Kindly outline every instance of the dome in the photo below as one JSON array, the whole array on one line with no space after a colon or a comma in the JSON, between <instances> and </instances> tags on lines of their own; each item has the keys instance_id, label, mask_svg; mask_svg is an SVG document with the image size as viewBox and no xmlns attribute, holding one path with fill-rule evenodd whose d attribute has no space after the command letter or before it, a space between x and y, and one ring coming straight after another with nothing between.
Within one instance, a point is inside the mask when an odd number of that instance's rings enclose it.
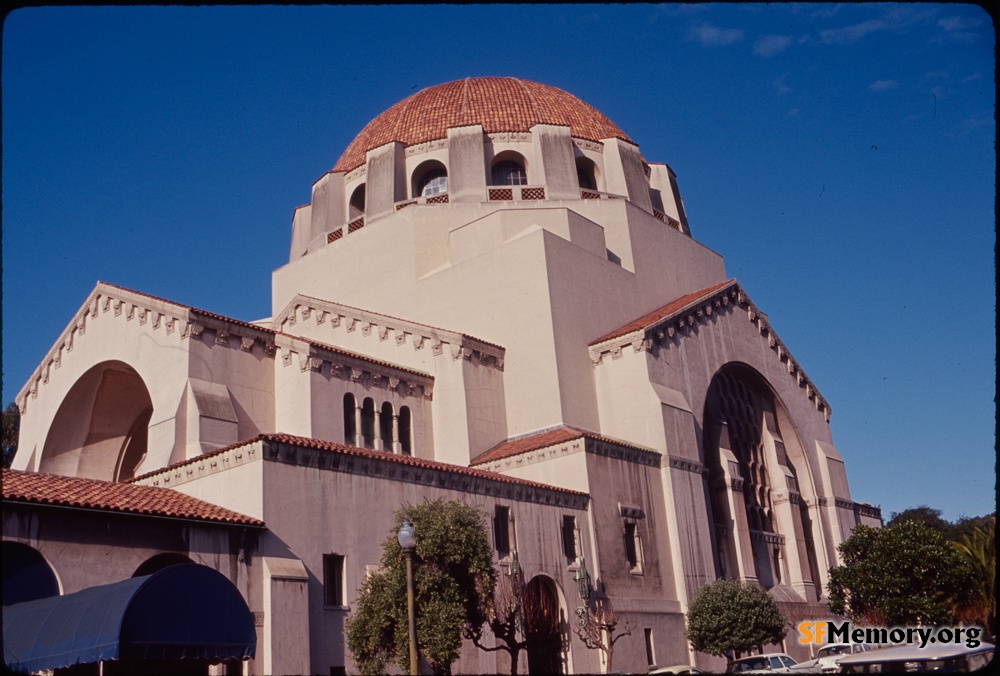
<instances>
[{"instance_id":1,"label":"dome","mask_svg":"<svg viewBox=\"0 0 1000 676\"><path fill-rule=\"evenodd\" d=\"M408 146L447 137L447 128L481 124L485 133L510 132L525 132L538 123L568 126L573 137L594 141L615 137L631 142L621 129L596 109L572 95L555 87L511 77L480 77L455 81L426 88L399 102L372 120L348 146L334 167L334 171L348 172L364 164L367 151L395 140Z\"/></svg>"}]
</instances>

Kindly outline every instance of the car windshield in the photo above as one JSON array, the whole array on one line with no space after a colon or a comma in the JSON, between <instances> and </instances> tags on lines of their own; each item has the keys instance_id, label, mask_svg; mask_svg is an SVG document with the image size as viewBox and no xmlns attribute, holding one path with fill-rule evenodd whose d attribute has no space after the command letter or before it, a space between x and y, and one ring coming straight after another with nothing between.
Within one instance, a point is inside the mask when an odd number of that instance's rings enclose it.
<instances>
[{"instance_id":1,"label":"car windshield","mask_svg":"<svg viewBox=\"0 0 1000 676\"><path fill-rule=\"evenodd\" d=\"M768 670L769 667L767 658L760 657L738 661L730 665L729 673L739 673L747 671L753 671Z\"/></svg>"},{"instance_id":2,"label":"car windshield","mask_svg":"<svg viewBox=\"0 0 1000 676\"><path fill-rule=\"evenodd\" d=\"M849 654L851 651L851 646L847 645L835 645L833 646L828 646L821 649L818 654L818 657L826 657L834 655Z\"/></svg>"}]
</instances>

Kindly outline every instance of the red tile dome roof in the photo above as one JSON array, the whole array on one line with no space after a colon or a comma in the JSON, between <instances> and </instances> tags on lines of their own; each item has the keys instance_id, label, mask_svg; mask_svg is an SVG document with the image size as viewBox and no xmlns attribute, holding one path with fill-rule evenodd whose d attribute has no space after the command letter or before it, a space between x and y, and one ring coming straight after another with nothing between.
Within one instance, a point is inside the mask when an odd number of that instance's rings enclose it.
<instances>
[{"instance_id":1,"label":"red tile dome roof","mask_svg":"<svg viewBox=\"0 0 1000 676\"><path fill-rule=\"evenodd\" d=\"M480 124L486 133L527 131L538 123L569 126L572 136L593 141L615 137L632 142L621 129L596 109L567 92L547 85L511 77L480 77L455 81L426 88L399 102L372 120L349 145L334 167L334 171L348 172L364 164L367 151L394 140L408 146L447 137L447 128Z\"/></svg>"}]
</instances>

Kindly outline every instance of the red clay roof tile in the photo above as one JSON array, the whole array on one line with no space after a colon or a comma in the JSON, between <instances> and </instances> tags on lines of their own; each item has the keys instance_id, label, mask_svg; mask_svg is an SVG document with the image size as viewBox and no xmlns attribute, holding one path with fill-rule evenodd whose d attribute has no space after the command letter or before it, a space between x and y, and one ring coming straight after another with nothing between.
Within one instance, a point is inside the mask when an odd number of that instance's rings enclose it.
<instances>
[{"instance_id":1,"label":"red clay roof tile","mask_svg":"<svg viewBox=\"0 0 1000 676\"><path fill-rule=\"evenodd\" d=\"M697 303L727 286L736 282L733 278L683 296L607 334L590 342L591 346L604 342L653 325L674 313L682 310L688 306Z\"/></svg>"},{"instance_id":2,"label":"red clay roof tile","mask_svg":"<svg viewBox=\"0 0 1000 676\"><path fill-rule=\"evenodd\" d=\"M501 459L544 448L576 439L586 438L636 449L649 453L656 452L624 441L615 439L569 426L560 426L552 429L503 442L472 461L471 466L483 465Z\"/></svg>"},{"instance_id":3,"label":"red clay roof tile","mask_svg":"<svg viewBox=\"0 0 1000 676\"><path fill-rule=\"evenodd\" d=\"M64 476L4 469L2 473L2 494L5 501L81 508L123 513L184 519L260 527L264 526L263 521L188 496L171 489L124 483L116 483L86 478Z\"/></svg>"},{"instance_id":4,"label":"red clay roof tile","mask_svg":"<svg viewBox=\"0 0 1000 676\"><path fill-rule=\"evenodd\" d=\"M395 140L409 146L446 137L448 128L481 124L485 133L529 131L531 127L539 123L568 126L573 137L594 141L615 137L632 142L621 129L596 109L567 92L547 85L511 77L479 77L460 80L429 87L399 102L373 119L349 145L334 167L334 171L348 172L365 163L366 152Z\"/></svg>"}]
</instances>

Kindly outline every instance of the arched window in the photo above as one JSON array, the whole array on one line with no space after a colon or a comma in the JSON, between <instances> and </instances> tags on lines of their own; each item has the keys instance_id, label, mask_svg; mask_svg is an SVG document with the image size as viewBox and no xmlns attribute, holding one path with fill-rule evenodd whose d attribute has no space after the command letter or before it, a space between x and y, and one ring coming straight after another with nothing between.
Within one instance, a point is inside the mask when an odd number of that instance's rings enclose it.
<instances>
[{"instance_id":1,"label":"arched window","mask_svg":"<svg viewBox=\"0 0 1000 676\"><path fill-rule=\"evenodd\" d=\"M435 160L431 160L421 164L414 172L413 196L430 196L448 193L448 180L447 169L442 163Z\"/></svg>"},{"instance_id":2,"label":"arched window","mask_svg":"<svg viewBox=\"0 0 1000 676\"><path fill-rule=\"evenodd\" d=\"M353 445L357 444L356 410L357 406L355 396L351 393L346 393L343 401L344 429L344 444Z\"/></svg>"},{"instance_id":3,"label":"arched window","mask_svg":"<svg viewBox=\"0 0 1000 676\"><path fill-rule=\"evenodd\" d=\"M399 411L398 426L398 435L401 453L405 455L412 455L412 420L410 410L407 406L402 406Z\"/></svg>"},{"instance_id":4,"label":"arched window","mask_svg":"<svg viewBox=\"0 0 1000 676\"><path fill-rule=\"evenodd\" d=\"M523 163L513 159L501 159L493 164L491 175L491 185L499 186L516 185L527 185L527 175Z\"/></svg>"},{"instance_id":5,"label":"arched window","mask_svg":"<svg viewBox=\"0 0 1000 676\"><path fill-rule=\"evenodd\" d=\"M393 408L391 402L384 402L381 407L379 424L382 450L393 451Z\"/></svg>"},{"instance_id":6,"label":"arched window","mask_svg":"<svg viewBox=\"0 0 1000 676\"><path fill-rule=\"evenodd\" d=\"M583 189L594 190L598 190L597 183L597 169L595 163L587 157L576 157L576 167L579 186Z\"/></svg>"},{"instance_id":7,"label":"arched window","mask_svg":"<svg viewBox=\"0 0 1000 676\"><path fill-rule=\"evenodd\" d=\"M375 407L373 399L369 397L364 399L361 412L361 424L362 446L366 448L374 448L375 440Z\"/></svg>"},{"instance_id":8,"label":"arched window","mask_svg":"<svg viewBox=\"0 0 1000 676\"><path fill-rule=\"evenodd\" d=\"M2 569L3 577L2 602L4 606L60 595L59 583L53 570L42 554L32 547L15 541L5 540L2 544Z\"/></svg>"},{"instance_id":9,"label":"arched window","mask_svg":"<svg viewBox=\"0 0 1000 676\"><path fill-rule=\"evenodd\" d=\"M353 191L349 204L349 221L352 221L359 217L363 216L365 212L366 200L366 188L364 182Z\"/></svg>"},{"instance_id":10,"label":"arched window","mask_svg":"<svg viewBox=\"0 0 1000 676\"><path fill-rule=\"evenodd\" d=\"M187 563L194 563L189 557L178 553L167 552L152 556L140 565L133 574L132 577L139 577L146 576L172 565Z\"/></svg>"}]
</instances>

